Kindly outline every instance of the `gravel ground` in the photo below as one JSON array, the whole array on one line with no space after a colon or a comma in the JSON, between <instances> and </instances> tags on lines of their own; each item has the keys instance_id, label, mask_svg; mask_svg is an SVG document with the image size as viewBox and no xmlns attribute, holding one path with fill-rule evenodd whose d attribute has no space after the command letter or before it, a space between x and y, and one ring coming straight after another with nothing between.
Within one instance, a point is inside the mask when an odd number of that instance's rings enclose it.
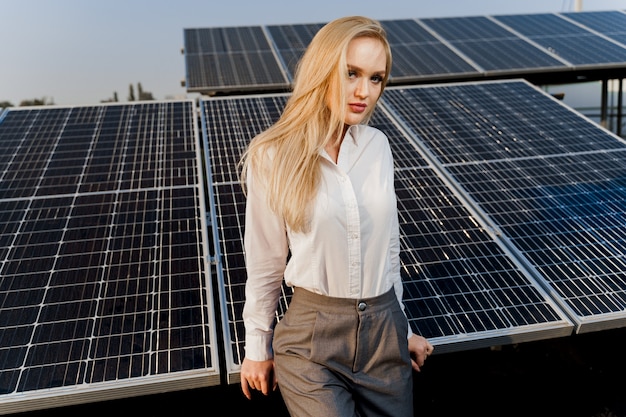
<instances>
[{"instance_id":1,"label":"gravel ground","mask_svg":"<svg viewBox=\"0 0 626 417\"><path fill-rule=\"evenodd\" d=\"M477 415L483 417L549 416L580 417L626 417L626 328L623 328L561 338L504 346L494 349L484 349L435 355L430 358L422 372L415 374L415 417ZM37 411L18 414L23 417L90 415L139 415L143 416L202 415L211 417L254 416L289 417L278 391L268 397L258 396L249 401L241 393L238 384L226 387L214 387Z\"/></svg>"}]
</instances>

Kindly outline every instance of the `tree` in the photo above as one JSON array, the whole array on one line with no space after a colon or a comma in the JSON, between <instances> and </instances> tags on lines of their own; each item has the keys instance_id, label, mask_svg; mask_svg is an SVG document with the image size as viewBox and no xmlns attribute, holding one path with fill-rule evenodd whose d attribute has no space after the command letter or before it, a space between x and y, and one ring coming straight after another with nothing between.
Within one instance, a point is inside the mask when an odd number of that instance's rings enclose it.
<instances>
[{"instance_id":1,"label":"tree","mask_svg":"<svg viewBox=\"0 0 626 417\"><path fill-rule=\"evenodd\" d=\"M4 108L13 107L13 104L11 102L7 101L0 101L0 108Z\"/></svg>"},{"instance_id":2,"label":"tree","mask_svg":"<svg viewBox=\"0 0 626 417\"><path fill-rule=\"evenodd\" d=\"M118 102L118 96L117 92L114 92L113 94L113 98L109 98L104 100L101 100L101 103L105 103Z\"/></svg>"},{"instance_id":3,"label":"tree","mask_svg":"<svg viewBox=\"0 0 626 417\"><path fill-rule=\"evenodd\" d=\"M154 100L152 93L143 91L143 89L141 83L139 83L137 84L138 92L138 100Z\"/></svg>"},{"instance_id":4,"label":"tree","mask_svg":"<svg viewBox=\"0 0 626 417\"><path fill-rule=\"evenodd\" d=\"M54 105L54 103L53 99L48 100L47 97L44 97L40 99L24 100L20 102L19 106L35 106L50 105Z\"/></svg>"},{"instance_id":5,"label":"tree","mask_svg":"<svg viewBox=\"0 0 626 417\"><path fill-rule=\"evenodd\" d=\"M135 89L132 83L129 86L129 90L128 101L137 101L154 100L153 94L151 92L147 92L143 90L142 84L139 81L137 84L137 95L135 95ZM117 102L117 93L115 93L114 98L107 101L113 101Z\"/></svg>"}]
</instances>

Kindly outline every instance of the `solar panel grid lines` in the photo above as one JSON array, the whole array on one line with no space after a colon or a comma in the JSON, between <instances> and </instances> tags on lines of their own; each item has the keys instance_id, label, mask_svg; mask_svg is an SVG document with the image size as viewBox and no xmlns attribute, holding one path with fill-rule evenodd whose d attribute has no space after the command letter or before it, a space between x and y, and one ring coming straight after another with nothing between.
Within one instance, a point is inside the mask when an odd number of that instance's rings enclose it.
<instances>
[{"instance_id":1,"label":"solar panel grid lines","mask_svg":"<svg viewBox=\"0 0 626 417\"><path fill-rule=\"evenodd\" d=\"M463 343L457 344L459 332L467 332L464 342L478 345L500 340L518 340L571 333L571 325L541 290L536 287L515 262L463 204L445 181L441 179L411 141L407 140L394 121L383 111L377 110L371 124L382 129L389 136L395 161L399 196L410 196L400 199L401 234L404 277L410 318L415 330L432 337L442 351L463 349ZM216 240L220 242L226 311L222 315L229 320L223 325L233 333L225 335L232 348L231 381L236 381L238 368L243 356L244 330L241 315L244 297L245 269L242 244L245 199L238 183L222 172L233 168L248 140L270 126L278 117L288 95L278 95L284 101L277 103L275 97L248 96L208 99L202 102L211 175L215 194ZM450 291L449 281L465 281L464 288L475 282L468 294L443 292ZM277 319L286 311L291 289L283 288ZM262 123L250 130L249 114L254 114ZM502 282L517 282L514 288L502 288ZM476 239L483 240L484 247L477 248ZM492 311L497 311L497 318L489 317ZM482 279L465 279L466 274ZM417 199L424 206L415 206Z\"/></svg>"},{"instance_id":2,"label":"solar panel grid lines","mask_svg":"<svg viewBox=\"0 0 626 417\"><path fill-rule=\"evenodd\" d=\"M204 92L207 87L214 90L263 89L270 88L286 88L288 84L271 46L261 26L243 26L241 27L205 28L184 29L184 40L189 46L185 45L185 60L187 72L187 90L191 92Z\"/></svg>"},{"instance_id":3,"label":"solar panel grid lines","mask_svg":"<svg viewBox=\"0 0 626 417\"><path fill-rule=\"evenodd\" d=\"M621 47L622 43L610 36L608 36L614 32L618 32L621 30L612 28L612 24L618 24L617 28L621 24L626 23L626 21L620 21L619 14L616 13L609 15L607 21L599 20L607 24L604 26L598 27L599 31L588 25L583 24L580 20L584 21L585 19L570 18L572 13L558 13L557 15L561 18L573 24L582 28L591 33L607 40ZM591 17L590 22L599 22L592 17ZM605 31L606 32L610 33L606 36Z\"/></svg>"},{"instance_id":4,"label":"solar panel grid lines","mask_svg":"<svg viewBox=\"0 0 626 417\"><path fill-rule=\"evenodd\" d=\"M212 291L207 280L205 225L202 213L203 192L193 100L87 106L22 108L9 111L0 125L0 173L0 377L2 413L13 412L215 384L219 382L214 319L209 305Z\"/></svg>"},{"instance_id":5,"label":"solar panel grid lines","mask_svg":"<svg viewBox=\"0 0 626 417\"><path fill-rule=\"evenodd\" d=\"M306 48L317 32L323 25L323 23L311 23L309 24L283 25L270 25L266 27L270 39L273 44L280 61L287 73L287 78L292 82L295 76L296 66L303 54Z\"/></svg>"},{"instance_id":6,"label":"solar panel grid lines","mask_svg":"<svg viewBox=\"0 0 626 417\"><path fill-rule=\"evenodd\" d=\"M403 280L407 295L405 301L410 319L416 321L418 331L436 341L440 338L456 339L455 335L463 334L467 337L480 338L482 332L493 332L512 329L508 337L513 337L516 327L541 323L563 322L557 311L532 284L519 268L493 240L490 234L478 221L432 172L422 169L417 172L403 171L397 173L403 248L402 254L404 271L420 271L416 275L403 274ZM516 286L508 288L503 284L508 281L514 282ZM494 294L508 300L504 305ZM422 305L428 305L428 315L424 311ZM419 324L427 320L426 330ZM527 314L520 314L520 310L525 310ZM438 342L438 348L445 343Z\"/></svg>"},{"instance_id":7,"label":"solar panel grid lines","mask_svg":"<svg viewBox=\"0 0 626 417\"><path fill-rule=\"evenodd\" d=\"M423 24L429 27L454 47L478 65L483 72L520 70L524 71L534 68L548 69L552 67L564 67L564 64L510 31L504 28L485 16L475 16L471 17L441 18L419 19Z\"/></svg>"},{"instance_id":8,"label":"solar panel grid lines","mask_svg":"<svg viewBox=\"0 0 626 417\"><path fill-rule=\"evenodd\" d=\"M624 14L620 11L606 11L608 17L594 20L594 29L577 22L572 16L582 20L596 12L585 12L553 14L484 16L386 20L381 21L389 37L395 61L389 81L391 85L422 84L428 82L448 81L452 82L488 79L527 77L541 84L575 78L577 70L594 71L594 77L601 77L600 73L622 68L626 60L626 33L612 29ZM227 93L287 92L295 72L295 67L305 48L323 23L233 28L185 29L186 72L188 91L208 94ZM237 32L251 29L264 32L267 45L256 45L257 37L248 41L248 37ZM225 53L212 51L228 48L223 47L230 35L236 40L235 45L243 51ZM192 32L203 32L202 36L191 36Z\"/></svg>"},{"instance_id":9,"label":"solar panel grid lines","mask_svg":"<svg viewBox=\"0 0 626 417\"><path fill-rule=\"evenodd\" d=\"M238 368L244 358L244 330L242 316L243 305L245 298L245 284L246 276L243 243L245 208L245 198L238 176L238 163L249 141L259 133L266 129L278 119L287 99L287 94L268 94L262 95L225 98L218 97L204 99L200 102L204 144L207 161L206 168L209 181L209 196L214 239L218 244L215 249L216 271L220 294L222 298L222 317L226 350L227 379L230 383L239 382ZM276 318L280 319L286 310L292 291L284 286Z\"/></svg>"},{"instance_id":10,"label":"solar panel grid lines","mask_svg":"<svg viewBox=\"0 0 626 417\"><path fill-rule=\"evenodd\" d=\"M622 12L596 11L598 12L574 13L560 13L560 16L583 25L592 31L599 33L624 45L626 45L626 13Z\"/></svg>"},{"instance_id":11,"label":"solar panel grid lines","mask_svg":"<svg viewBox=\"0 0 626 417\"><path fill-rule=\"evenodd\" d=\"M371 123L386 133L389 138L396 166L396 191L398 199L401 236L401 255L406 307L414 330L430 338L440 351L451 351L503 340L503 331L508 341L536 337L544 332L566 334L571 326L543 291L537 288L511 254L496 241L494 234L448 180L445 173L439 172L419 143L406 139L411 136L405 130L402 122L383 100ZM511 282L516 282L512 288L506 285ZM404 89L391 88L400 92Z\"/></svg>"},{"instance_id":12,"label":"solar panel grid lines","mask_svg":"<svg viewBox=\"0 0 626 417\"><path fill-rule=\"evenodd\" d=\"M594 135L598 128L595 124L561 105L551 106L549 112L536 103L535 96L541 98L541 103L546 101L545 95L539 91L520 94L520 89L527 90L528 84L514 81L510 83L486 82L480 95L465 93L472 90L472 83L466 87L456 83L432 85L427 94L388 94L384 99L385 103L389 102L389 95L399 102L397 111L405 120L411 120L410 126L418 135L429 138L426 145L442 164L479 162L486 158L493 159L524 158L545 155L546 149L553 153L555 148L561 153L589 151L621 148L621 144L612 137ZM419 119L412 117L413 112L420 113Z\"/></svg>"},{"instance_id":13,"label":"solar panel grid lines","mask_svg":"<svg viewBox=\"0 0 626 417\"><path fill-rule=\"evenodd\" d=\"M556 14L536 14L532 15L506 15L494 16L494 18L534 41L552 53L562 57L576 67L583 66L617 65L626 61L626 46L591 31L583 26L570 21Z\"/></svg>"},{"instance_id":14,"label":"solar panel grid lines","mask_svg":"<svg viewBox=\"0 0 626 417\"><path fill-rule=\"evenodd\" d=\"M391 86L400 80L405 81L416 79L420 80L437 78L442 73L472 76L478 75L477 68L468 60L463 58L461 54L444 41L440 40L437 35L420 24L419 21L406 19L407 20L385 20L381 22L387 33L394 60L389 82Z\"/></svg>"},{"instance_id":15,"label":"solar panel grid lines","mask_svg":"<svg viewBox=\"0 0 626 417\"><path fill-rule=\"evenodd\" d=\"M546 289L577 323L577 332L591 331L608 326L620 326L624 321L626 283L623 277L624 270L626 201L624 190L625 169L622 162L626 151L624 140L599 127L540 90L523 81L435 86L427 88L391 89L386 93L385 105L400 114L404 122L436 157L436 161L450 176L490 222L503 234L503 240L513 252L519 252L521 261L534 271ZM401 112L408 107L407 102L413 103L410 116ZM540 138L541 146L535 146L531 140L535 136ZM481 141L493 145L486 148L478 146ZM469 107L475 117L465 118ZM528 132L519 131L520 126L527 126ZM498 132L497 141L493 140L493 132ZM485 128L474 128L484 123Z\"/></svg>"},{"instance_id":16,"label":"solar panel grid lines","mask_svg":"<svg viewBox=\"0 0 626 417\"><path fill-rule=\"evenodd\" d=\"M573 64L557 54L550 48L546 49L541 45L537 43L532 39L518 32L514 29L506 25L502 22L494 18L494 16L486 16L489 20L502 27L513 34L539 50L566 66L572 68ZM550 70L548 67L546 70ZM552 70L556 70L553 67Z\"/></svg>"}]
</instances>

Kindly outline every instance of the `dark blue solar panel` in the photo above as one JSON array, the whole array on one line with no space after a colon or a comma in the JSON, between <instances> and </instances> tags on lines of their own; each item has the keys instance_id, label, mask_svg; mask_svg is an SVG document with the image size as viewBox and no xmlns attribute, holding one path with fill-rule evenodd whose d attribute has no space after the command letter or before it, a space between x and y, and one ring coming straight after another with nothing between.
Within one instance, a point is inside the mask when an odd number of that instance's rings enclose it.
<instances>
[{"instance_id":1,"label":"dark blue solar panel","mask_svg":"<svg viewBox=\"0 0 626 417\"><path fill-rule=\"evenodd\" d=\"M426 144L443 164L456 164L479 162L485 160L536 157L553 154L593 151L603 151L609 149L622 149L624 145L607 134L598 134L598 126L546 95L540 90L522 82L486 83L478 88L472 84L439 85L424 89L406 89L404 93L395 92L388 94L394 99L394 109L420 137L428 138Z\"/></svg>"},{"instance_id":2,"label":"dark blue solar panel","mask_svg":"<svg viewBox=\"0 0 626 417\"><path fill-rule=\"evenodd\" d=\"M624 257L626 253L626 168L623 163L626 151L615 151L610 153L587 153L546 158L541 160L517 160L471 165L448 166L448 168L482 207L550 284L576 315L583 318L626 311L626 261Z\"/></svg>"},{"instance_id":3,"label":"dark blue solar panel","mask_svg":"<svg viewBox=\"0 0 626 417\"><path fill-rule=\"evenodd\" d=\"M281 58L283 65L288 71L290 81L295 76L296 66L307 47L317 32L323 26L323 22L318 24L281 25L271 25L267 27L268 32L270 35L278 53Z\"/></svg>"},{"instance_id":4,"label":"dark blue solar panel","mask_svg":"<svg viewBox=\"0 0 626 417\"><path fill-rule=\"evenodd\" d=\"M501 78L530 77L541 83L550 83L561 74L570 80L579 65L600 70L622 66L626 61L626 33L623 29L623 12L586 12L559 14L484 16L416 19L381 20L390 42L394 58L390 80L391 85L440 81L453 81ZM219 93L272 91L277 92L287 91L293 79L297 63L311 40L324 23L274 25L263 27L184 29L187 91L211 94ZM599 35L572 20L577 19L604 35Z\"/></svg>"},{"instance_id":5,"label":"dark blue solar panel","mask_svg":"<svg viewBox=\"0 0 626 417\"><path fill-rule=\"evenodd\" d=\"M411 44L440 43L440 42L434 35L418 24L418 21L410 19L401 19L399 20L383 20L381 23L386 31L388 40L391 46Z\"/></svg>"},{"instance_id":6,"label":"dark blue solar panel","mask_svg":"<svg viewBox=\"0 0 626 417\"><path fill-rule=\"evenodd\" d=\"M526 36L533 38L542 37L573 36L586 36L591 33L587 30L571 23L554 14L531 14L527 15L506 15L494 16L496 20L500 21Z\"/></svg>"},{"instance_id":7,"label":"dark blue solar panel","mask_svg":"<svg viewBox=\"0 0 626 417\"><path fill-rule=\"evenodd\" d=\"M371 122L389 136L396 167L396 180L401 228L402 270L409 318L414 330L435 340L441 350L463 350L463 344L455 344L454 337L463 334L465 340L475 345L489 332L496 332L490 337L498 338L497 331L505 331L507 340L537 332L534 337L544 331L567 334L571 327L547 297L494 239L421 154L415 144L407 139L383 111L379 109ZM202 101L203 113L215 204L215 233L219 245L227 321L223 324L230 332L228 343L232 345L233 373L241 362L243 355L244 332L241 314L244 299L245 267L242 247L245 199L235 176L224 172L236 169L234 164L251 138L278 118L286 96L246 97ZM290 290L284 286L284 295L277 317L281 316L288 303Z\"/></svg>"},{"instance_id":8,"label":"dark blue solar panel","mask_svg":"<svg viewBox=\"0 0 626 417\"><path fill-rule=\"evenodd\" d=\"M371 124L385 132L390 141L396 167L396 186L401 234L401 267L407 315L414 330L439 344L438 349L463 349L462 345L445 346L447 339L460 335L476 344L487 332L497 333L506 329L509 338L519 331L523 332L542 327L562 326L560 313L504 250L431 165L412 141L408 140L382 111L376 111Z\"/></svg>"},{"instance_id":9,"label":"dark blue solar panel","mask_svg":"<svg viewBox=\"0 0 626 417\"><path fill-rule=\"evenodd\" d=\"M587 11L583 13L561 13L561 15L569 19L577 22L597 32L605 34L620 33L626 32L626 13L618 11Z\"/></svg>"},{"instance_id":10,"label":"dark blue solar panel","mask_svg":"<svg viewBox=\"0 0 626 417\"><path fill-rule=\"evenodd\" d=\"M555 14L537 14L533 15L518 15L494 16L497 20L503 23L542 46L547 50L575 65L594 65L610 63L621 63L626 62L626 47L618 45L591 32Z\"/></svg>"},{"instance_id":11,"label":"dark blue solar panel","mask_svg":"<svg viewBox=\"0 0 626 417\"><path fill-rule=\"evenodd\" d=\"M394 20L381 22L387 33L394 59L390 82L411 78L422 79L428 76L446 74L477 74L478 70L415 21L411 20Z\"/></svg>"},{"instance_id":12,"label":"dark blue solar panel","mask_svg":"<svg viewBox=\"0 0 626 417\"><path fill-rule=\"evenodd\" d=\"M476 69L437 39L413 20L382 21L387 32L394 57L394 66L392 67L391 80L420 78L444 73L448 74L477 73ZM298 25L280 25L268 26L268 30L281 57L282 61L288 70L291 80L295 74L295 66L313 37L324 24L302 24Z\"/></svg>"},{"instance_id":13,"label":"dark blue solar panel","mask_svg":"<svg viewBox=\"0 0 626 417\"><path fill-rule=\"evenodd\" d=\"M4 411L22 411L40 407L42 398L60 396L56 405L75 403L219 383L217 359L205 249L202 181L199 172L199 153L195 123L195 107L192 101L176 102L146 102L139 104L47 108L27 108L9 111L0 125L0 397Z\"/></svg>"},{"instance_id":14,"label":"dark blue solar panel","mask_svg":"<svg viewBox=\"0 0 626 417\"><path fill-rule=\"evenodd\" d=\"M420 21L436 32L439 35L449 41L481 41L498 39L517 38L517 36L501 26L495 23L488 18L483 16L472 16L469 17L431 18L420 19Z\"/></svg>"},{"instance_id":15,"label":"dark blue solar panel","mask_svg":"<svg viewBox=\"0 0 626 417\"><path fill-rule=\"evenodd\" d=\"M245 218L245 197L238 178L237 164L248 143L254 136L267 128L278 119L286 101L286 95L269 95L260 97L226 98L201 101L203 134L206 151L211 204L214 239L217 243L216 250L217 273L222 297L225 345L230 347L227 352L230 377L236 374L244 356L244 331L242 313L245 296L244 290L246 277L243 247L243 237ZM277 318L281 317L285 310L292 291L285 286L280 309L277 313Z\"/></svg>"},{"instance_id":16,"label":"dark blue solar panel","mask_svg":"<svg viewBox=\"0 0 626 417\"><path fill-rule=\"evenodd\" d=\"M619 33L613 33L606 35L608 36L612 39L622 44L622 45L626 45L626 32L621 32Z\"/></svg>"},{"instance_id":17,"label":"dark blue solar panel","mask_svg":"<svg viewBox=\"0 0 626 417\"><path fill-rule=\"evenodd\" d=\"M244 26L240 27L204 28L196 28L184 29L185 51L186 54L214 54L231 53L260 51L271 52L272 49L260 26Z\"/></svg>"},{"instance_id":18,"label":"dark blue solar panel","mask_svg":"<svg viewBox=\"0 0 626 417\"><path fill-rule=\"evenodd\" d=\"M186 77L186 87L188 91L197 92L224 90L281 88L286 88L288 84L282 71L281 66L274 55L272 47L260 26L244 27L206 28L184 29Z\"/></svg>"},{"instance_id":19,"label":"dark blue solar panel","mask_svg":"<svg viewBox=\"0 0 626 417\"><path fill-rule=\"evenodd\" d=\"M626 155L626 143L523 81L442 86L429 88L389 89L384 100L440 162L442 166L487 216L490 221L543 279L562 305L576 317L583 332L598 327L622 326L626 309L626 279L623 273L626 268L626 166L623 162Z\"/></svg>"},{"instance_id":20,"label":"dark blue solar panel","mask_svg":"<svg viewBox=\"0 0 626 417\"><path fill-rule=\"evenodd\" d=\"M394 56L390 85L403 81L416 80L414 81L436 80L445 78L455 74L460 77L479 76L479 72L471 65L457 55L452 53L448 47L439 43L427 43L416 45L396 45L392 48Z\"/></svg>"},{"instance_id":21,"label":"dark blue solar panel","mask_svg":"<svg viewBox=\"0 0 626 417\"><path fill-rule=\"evenodd\" d=\"M590 12L578 13L562 13L561 15L569 19L579 23L620 43L626 46L626 13L615 11L588 11Z\"/></svg>"},{"instance_id":22,"label":"dark blue solar panel","mask_svg":"<svg viewBox=\"0 0 626 417\"><path fill-rule=\"evenodd\" d=\"M271 36L272 41L279 51L290 49L302 51L307 47L317 32L325 24L321 23L315 24L306 24L284 25L269 25L267 28Z\"/></svg>"},{"instance_id":23,"label":"dark blue solar panel","mask_svg":"<svg viewBox=\"0 0 626 417\"><path fill-rule=\"evenodd\" d=\"M455 18L421 19L421 21L441 36L459 51L481 67L482 71L522 70L537 68L562 67L563 63L486 17L461 17Z\"/></svg>"}]
</instances>

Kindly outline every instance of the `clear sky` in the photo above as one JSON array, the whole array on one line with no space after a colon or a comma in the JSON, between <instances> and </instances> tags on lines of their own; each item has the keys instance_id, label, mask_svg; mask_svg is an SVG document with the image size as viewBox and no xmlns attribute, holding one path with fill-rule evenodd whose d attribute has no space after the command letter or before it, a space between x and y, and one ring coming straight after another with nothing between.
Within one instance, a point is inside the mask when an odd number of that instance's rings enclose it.
<instances>
[{"instance_id":1,"label":"clear sky","mask_svg":"<svg viewBox=\"0 0 626 417\"><path fill-rule=\"evenodd\" d=\"M0 101L10 101L14 106L25 100L45 98L61 105L96 104L117 92L120 101L127 101L130 84L141 83L144 91L151 92L155 99L182 98L186 92L180 81L184 79L183 30L189 28L326 22L340 16L360 14L379 19L390 19L559 12L574 11L576 0L308 0L79 0L0 0ZM626 10L626 0L582 0L583 11L602 10Z\"/></svg>"}]
</instances>

